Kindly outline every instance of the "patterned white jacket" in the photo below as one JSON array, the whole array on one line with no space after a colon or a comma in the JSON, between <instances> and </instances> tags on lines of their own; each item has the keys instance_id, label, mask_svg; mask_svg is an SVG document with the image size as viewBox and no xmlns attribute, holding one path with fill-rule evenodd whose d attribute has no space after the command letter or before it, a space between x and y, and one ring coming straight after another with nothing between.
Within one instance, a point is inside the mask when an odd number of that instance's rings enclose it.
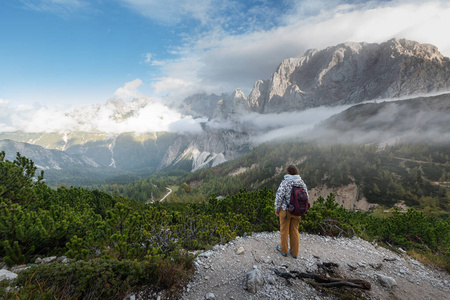
<instances>
[{"instance_id":1,"label":"patterned white jacket","mask_svg":"<svg viewBox=\"0 0 450 300\"><path fill-rule=\"evenodd\" d=\"M294 175L286 174L283 181L281 182L279 187L276 193L275 203L274 205L275 211L288 210L288 204L290 200L291 191L293 186L303 187L309 197L308 191L306 185L300 176L301 175Z\"/></svg>"}]
</instances>

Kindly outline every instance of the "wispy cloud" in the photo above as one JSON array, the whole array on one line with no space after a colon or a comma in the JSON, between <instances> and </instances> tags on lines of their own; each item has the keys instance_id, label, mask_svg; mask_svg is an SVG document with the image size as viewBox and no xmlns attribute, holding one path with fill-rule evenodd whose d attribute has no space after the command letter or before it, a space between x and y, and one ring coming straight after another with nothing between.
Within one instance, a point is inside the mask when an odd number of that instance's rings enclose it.
<instances>
[{"instance_id":1,"label":"wispy cloud","mask_svg":"<svg viewBox=\"0 0 450 300\"><path fill-rule=\"evenodd\" d=\"M0 133L21 130L27 132L71 132L76 131L118 134L125 132L143 133L164 131L182 133L202 134L204 125L212 130L245 130L250 135L250 142L254 145L282 139L311 140L338 143L393 143L400 139L412 141L448 141L450 137L448 126L450 119L448 112L442 109L442 105L431 98L421 107L414 105L407 105L407 101L417 101L411 98L403 101L388 99L378 100L377 109L369 108L360 112L353 109L359 109L360 104L353 108L349 105L333 107L320 107L301 111L287 112L276 114L265 114L249 113L236 116L232 119L220 121L186 116L167 106L158 98L141 97L130 101L113 99L102 105L84 106L68 111L53 107L48 107L37 104L26 106L12 107L10 102L0 99ZM448 93L435 96L443 103L442 97L448 101ZM344 114L338 118L334 117L345 110L352 115L347 118Z\"/></svg>"},{"instance_id":2,"label":"wispy cloud","mask_svg":"<svg viewBox=\"0 0 450 300\"><path fill-rule=\"evenodd\" d=\"M154 0L117 0L119 3L141 15L153 20L169 26L178 26L192 29L196 28L194 31L202 33L213 28L220 28L233 34L269 28L276 24L288 1L273 3L270 1L250 1L228 0L168 0L164 1Z\"/></svg>"},{"instance_id":3,"label":"wispy cloud","mask_svg":"<svg viewBox=\"0 0 450 300\"><path fill-rule=\"evenodd\" d=\"M449 94L427 99L421 103L413 99L388 103L371 104L365 111L363 107L358 107L358 111L351 109L346 113L352 117L342 115L331 118L316 128L312 130L306 135L306 139L319 141L329 143L360 143L364 144L371 143L378 143L393 144L399 141L433 143L444 143L448 144L450 140L449 123L450 125L450 116L448 112L448 106ZM409 101L414 101L414 105L408 105ZM378 106L375 110L373 105Z\"/></svg>"},{"instance_id":4,"label":"wispy cloud","mask_svg":"<svg viewBox=\"0 0 450 300\"><path fill-rule=\"evenodd\" d=\"M329 107L322 107L314 108L302 111L287 112L276 114L262 114L252 113L242 116L240 120L244 127L257 133L253 136L252 141L255 145L273 140L298 136L300 133L312 128L316 125L324 120L349 108L350 104L345 106Z\"/></svg>"},{"instance_id":5,"label":"wispy cloud","mask_svg":"<svg viewBox=\"0 0 450 300\"><path fill-rule=\"evenodd\" d=\"M144 55L143 53L144 61L145 63L149 63L152 62L152 54L150 53L145 53Z\"/></svg>"},{"instance_id":6,"label":"wispy cloud","mask_svg":"<svg viewBox=\"0 0 450 300\"><path fill-rule=\"evenodd\" d=\"M1 99L0 97L0 132L9 132L14 130L13 126L12 128L11 126L7 120L9 120L9 115L10 117L11 112L9 108L10 101L5 99Z\"/></svg>"},{"instance_id":7,"label":"wispy cloud","mask_svg":"<svg viewBox=\"0 0 450 300\"><path fill-rule=\"evenodd\" d=\"M199 134L203 131L201 126L200 123L205 122L208 120L205 118L193 119L193 118L189 116L178 120L174 122L169 125L169 132L190 133Z\"/></svg>"},{"instance_id":8,"label":"wispy cloud","mask_svg":"<svg viewBox=\"0 0 450 300\"><path fill-rule=\"evenodd\" d=\"M88 11L92 9L91 4L86 0L19 0L26 8L37 11L50 13L64 17L69 17L75 13Z\"/></svg>"},{"instance_id":9,"label":"wispy cloud","mask_svg":"<svg viewBox=\"0 0 450 300\"><path fill-rule=\"evenodd\" d=\"M160 0L117 0L126 7L142 15L167 25L174 25L184 20L189 19L197 20L203 23L207 23L209 20L209 12L211 8L211 0L190 0L186 1L172 0L158 1Z\"/></svg>"}]
</instances>

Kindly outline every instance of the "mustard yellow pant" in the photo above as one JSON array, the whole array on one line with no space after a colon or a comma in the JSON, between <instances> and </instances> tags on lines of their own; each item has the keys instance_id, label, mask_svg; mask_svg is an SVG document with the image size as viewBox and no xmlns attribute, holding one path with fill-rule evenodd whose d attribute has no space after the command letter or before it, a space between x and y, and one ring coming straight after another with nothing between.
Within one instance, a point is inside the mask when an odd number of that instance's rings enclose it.
<instances>
[{"instance_id":1,"label":"mustard yellow pant","mask_svg":"<svg viewBox=\"0 0 450 300\"><path fill-rule=\"evenodd\" d=\"M298 229L300 220L301 220L301 216L295 216L289 213L289 211L281 210L279 215L280 223L280 234L281 240L280 247L282 252L286 254L288 253L288 239L289 241L289 248L293 256L298 256L299 252L299 245L300 235Z\"/></svg>"}]
</instances>

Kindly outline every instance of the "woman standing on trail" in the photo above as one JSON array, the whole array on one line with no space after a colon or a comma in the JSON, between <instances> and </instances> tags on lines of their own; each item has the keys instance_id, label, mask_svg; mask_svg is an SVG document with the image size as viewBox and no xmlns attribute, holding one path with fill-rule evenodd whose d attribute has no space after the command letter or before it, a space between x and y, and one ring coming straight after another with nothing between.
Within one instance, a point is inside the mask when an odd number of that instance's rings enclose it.
<instances>
[{"instance_id":1,"label":"woman standing on trail","mask_svg":"<svg viewBox=\"0 0 450 300\"><path fill-rule=\"evenodd\" d=\"M308 194L306 185L300 176L298 168L294 165L289 165L286 170L287 174L286 174L277 191L274 205L275 209L275 214L280 218L280 231L281 243L277 246L277 250L284 256L286 256L288 252L288 238L289 240L289 252L293 258L297 258L299 251L299 245L300 235L298 229L299 223L302 217L293 215L288 211L292 187L297 186L302 187Z\"/></svg>"}]
</instances>

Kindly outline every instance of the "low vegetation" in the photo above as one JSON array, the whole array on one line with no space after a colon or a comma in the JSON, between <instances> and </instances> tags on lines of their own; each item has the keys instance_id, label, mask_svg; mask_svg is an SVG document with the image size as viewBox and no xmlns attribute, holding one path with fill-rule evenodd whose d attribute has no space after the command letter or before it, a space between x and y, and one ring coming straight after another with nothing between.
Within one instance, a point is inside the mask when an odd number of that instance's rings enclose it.
<instances>
[{"instance_id":1,"label":"low vegetation","mask_svg":"<svg viewBox=\"0 0 450 300\"><path fill-rule=\"evenodd\" d=\"M180 289L193 271L193 256L191 250L208 249L214 245L226 243L236 237L257 232L278 230L278 221L273 209L274 190L264 187L250 191L242 189L220 200L213 193L205 202L188 204L176 203L158 203L147 205L120 195L116 193L112 195L102 191L62 187L55 189L48 187L43 180L43 174L35 178L36 168L32 161L18 154L15 161L5 160L5 152L0 152L0 256L6 265L31 264L28 269L19 273L18 279L11 283L4 280L0 285L0 298L7 299L119 299L128 294L140 292L150 294L163 289L169 297L177 298ZM428 215L414 209L402 214L397 209L381 218L374 213L360 213L346 210L336 204L334 195L330 194L326 199L318 198L301 223L300 230L335 237L356 235L395 248L401 247L416 256L450 271L450 219L439 215ZM69 263L34 264L37 257L48 257L65 255L71 259ZM193 192L180 187L177 193L183 191L187 194ZM19 287L11 290L8 286Z\"/></svg>"}]
</instances>

